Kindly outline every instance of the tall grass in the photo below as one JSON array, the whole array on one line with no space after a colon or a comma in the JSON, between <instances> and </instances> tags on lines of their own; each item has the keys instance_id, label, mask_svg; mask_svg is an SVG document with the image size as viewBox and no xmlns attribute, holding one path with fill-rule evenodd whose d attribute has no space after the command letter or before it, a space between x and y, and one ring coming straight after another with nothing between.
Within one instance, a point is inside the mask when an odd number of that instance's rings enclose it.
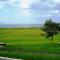
<instances>
[{"instance_id":1,"label":"tall grass","mask_svg":"<svg viewBox=\"0 0 60 60\"><path fill-rule=\"evenodd\" d=\"M39 28L21 29L17 28L19 29L13 28L15 29L11 28L3 28L1 29L0 30L0 43L5 43L8 45L4 48L0 48L0 56L3 56L17 58L21 58L25 60L60 60L60 56L59 58L60 54L60 44L56 43L59 42L60 42L60 32L58 35L54 36L54 39L52 44L51 45L51 41L50 37L49 39L45 37L45 32L41 31Z\"/></svg>"}]
</instances>

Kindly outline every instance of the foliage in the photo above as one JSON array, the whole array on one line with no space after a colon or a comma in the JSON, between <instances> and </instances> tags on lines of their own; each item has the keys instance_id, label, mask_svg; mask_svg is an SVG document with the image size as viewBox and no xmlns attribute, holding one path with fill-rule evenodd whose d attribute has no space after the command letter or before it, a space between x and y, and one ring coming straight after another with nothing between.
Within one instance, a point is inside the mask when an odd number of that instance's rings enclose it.
<instances>
[{"instance_id":1,"label":"foliage","mask_svg":"<svg viewBox=\"0 0 60 60\"><path fill-rule=\"evenodd\" d=\"M57 34L58 32L58 24L54 22L50 19L49 20L45 20L47 21L45 22L43 30L46 32L47 36L48 37L52 37L52 41L53 40L53 36Z\"/></svg>"}]
</instances>

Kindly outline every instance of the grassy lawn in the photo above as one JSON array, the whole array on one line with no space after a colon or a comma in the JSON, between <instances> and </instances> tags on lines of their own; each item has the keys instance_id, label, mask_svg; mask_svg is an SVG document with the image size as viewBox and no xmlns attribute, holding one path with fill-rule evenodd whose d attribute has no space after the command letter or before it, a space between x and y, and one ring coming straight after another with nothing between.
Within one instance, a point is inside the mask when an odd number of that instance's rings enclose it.
<instances>
[{"instance_id":1,"label":"grassy lawn","mask_svg":"<svg viewBox=\"0 0 60 60\"><path fill-rule=\"evenodd\" d=\"M5 43L8 45L4 48L0 49L0 56L16 58L21 58L25 60L60 60L60 44L56 43L59 42L60 42L60 32L58 35L54 36L54 39L52 44L51 42L51 38L49 38L49 39L44 36L45 34L46 33L37 28L25 29L21 28L23 29L16 28L18 29L14 28L15 29L11 28L1 28L0 31L0 41L1 43Z\"/></svg>"}]
</instances>

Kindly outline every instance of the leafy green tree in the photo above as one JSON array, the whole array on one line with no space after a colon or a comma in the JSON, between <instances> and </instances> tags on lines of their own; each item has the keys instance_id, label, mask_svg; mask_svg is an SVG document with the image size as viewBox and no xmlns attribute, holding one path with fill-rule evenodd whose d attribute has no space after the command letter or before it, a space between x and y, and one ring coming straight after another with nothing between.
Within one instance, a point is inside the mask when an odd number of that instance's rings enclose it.
<instances>
[{"instance_id":1,"label":"leafy green tree","mask_svg":"<svg viewBox=\"0 0 60 60\"><path fill-rule=\"evenodd\" d=\"M56 23L58 24L58 31L60 31L60 23Z\"/></svg>"},{"instance_id":2,"label":"leafy green tree","mask_svg":"<svg viewBox=\"0 0 60 60\"><path fill-rule=\"evenodd\" d=\"M57 34L58 32L58 24L54 22L50 19L48 21L47 19L44 25L43 29L46 33L48 38L51 37L52 37L51 41L52 43L53 37L53 36Z\"/></svg>"}]
</instances>

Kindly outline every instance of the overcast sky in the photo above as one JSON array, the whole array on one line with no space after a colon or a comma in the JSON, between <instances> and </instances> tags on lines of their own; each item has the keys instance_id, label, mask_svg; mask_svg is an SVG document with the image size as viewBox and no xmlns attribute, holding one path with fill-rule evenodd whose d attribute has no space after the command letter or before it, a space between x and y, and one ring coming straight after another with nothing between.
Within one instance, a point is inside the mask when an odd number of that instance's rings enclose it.
<instances>
[{"instance_id":1,"label":"overcast sky","mask_svg":"<svg viewBox=\"0 0 60 60\"><path fill-rule=\"evenodd\" d=\"M60 0L0 0L0 24L39 24L40 23L41 24L45 22L45 20L51 18L53 21L60 22Z\"/></svg>"}]
</instances>

